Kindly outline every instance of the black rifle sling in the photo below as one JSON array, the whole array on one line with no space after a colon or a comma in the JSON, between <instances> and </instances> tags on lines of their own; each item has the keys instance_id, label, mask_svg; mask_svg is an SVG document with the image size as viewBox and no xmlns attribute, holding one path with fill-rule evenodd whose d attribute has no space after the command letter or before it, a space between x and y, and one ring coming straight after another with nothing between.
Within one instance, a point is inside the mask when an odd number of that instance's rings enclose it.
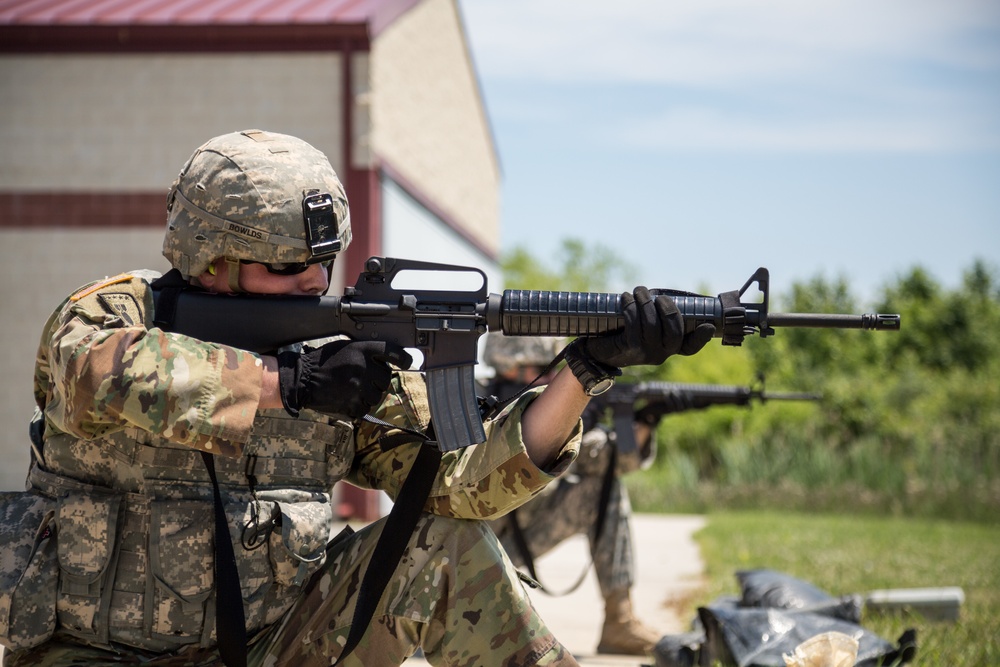
<instances>
[{"instance_id":1,"label":"black rifle sling","mask_svg":"<svg viewBox=\"0 0 1000 667\"><path fill-rule=\"evenodd\" d=\"M554 592L541 583L536 571L533 555L523 530L517 519L517 508L508 514L508 520L515 545L524 563L530 578L526 583L553 597L565 596L575 591L584 581L592 563L593 558L588 562L578 579L568 588L559 592ZM612 445L609 464L604 473L597 506L598 512L596 520L594 540L595 544L603 534L617 463L617 449Z\"/></svg>"},{"instance_id":2,"label":"black rifle sling","mask_svg":"<svg viewBox=\"0 0 1000 667\"><path fill-rule=\"evenodd\" d=\"M401 428L411 434L409 441L420 440L424 441L389 514L362 580L347 641L336 664L353 651L364 635L390 578L401 560L425 505L441 461L441 452L429 436ZM222 661L228 667L247 667L247 638L242 594L233 546L223 506L212 455L202 451L202 456L212 482L215 508L215 576L217 584L216 617L217 640ZM366 421L396 428L375 418L365 416Z\"/></svg>"},{"instance_id":3,"label":"black rifle sling","mask_svg":"<svg viewBox=\"0 0 1000 667\"><path fill-rule=\"evenodd\" d=\"M422 512L440 464L441 452L432 441L422 434L411 432L416 438L424 441L388 516L361 583L350 630L344 647L335 665L352 652L365 634L388 582L402 558ZM215 569L217 585L217 628L220 656L227 667L245 667L247 663L247 640L242 597L234 553L216 477L212 455L202 452L213 486L215 501ZM366 416L366 421L379 422Z\"/></svg>"},{"instance_id":4,"label":"black rifle sling","mask_svg":"<svg viewBox=\"0 0 1000 667\"><path fill-rule=\"evenodd\" d=\"M212 454L200 451L213 486L215 524L214 529L214 572L216 583L216 627L218 647L222 660L227 667L247 667L247 637L242 594L232 541L223 505Z\"/></svg>"},{"instance_id":5,"label":"black rifle sling","mask_svg":"<svg viewBox=\"0 0 1000 667\"><path fill-rule=\"evenodd\" d=\"M406 441L423 440L422 445L409 471L401 489L388 515L360 585L353 618L345 646L334 665L338 664L355 649L367 630L382 596L392 575L401 561L427 500L443 455L433 440L433 429L430 425L426 435L403 427L392 425L366 414L364 421L406 432L411 435ZM393 447L404 443L399 439L394 439Z\"/></svg>"},{"instance_id":6,"label":"black rifle sling","mask_svg":"<svg viewBox=\"0 0 1000 667\"><path fill-rule=\"evenodd\" d=\"M506 398L502 398L495 395L484 398L479 397L481 417L484 421L494 418L505 408L529 390L543 385L536 384L543 377L551 372L563 359L565 355L565 350L561 350L556 356L534 379ZM501 384L494 383L492 390L498 394L502 393L496 389Z\"/></svg>"}]
</instances>

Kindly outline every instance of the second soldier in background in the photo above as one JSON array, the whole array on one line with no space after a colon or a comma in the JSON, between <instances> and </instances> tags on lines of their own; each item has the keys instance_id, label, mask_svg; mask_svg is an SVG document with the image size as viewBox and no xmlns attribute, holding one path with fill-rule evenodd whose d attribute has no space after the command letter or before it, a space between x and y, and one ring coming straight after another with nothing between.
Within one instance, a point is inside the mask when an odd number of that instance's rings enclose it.
<instances>
[{"instance_id":1,"label":"second soldier in background","mask_svg":"<svg viewBox=\"0 0 1000 667\"><path fill-rule=\"evenodd\" d=\"M635 582L630 501L621 476L651 464L655 454L654 431L645 423L637 421L634 427L638 449L630 454L620 454L614 447L615 433L598 422L598 403L592 400L589 412L584 413L585 430L579 457L567 474L550 484L540 495L509 514L490 523L516 567L533 570L533 559L542 556L570 537L581 534L587 536L604 607L604 619L597 652L609 654L647 655L661 635L640 621L634 614L630 592ZM538 377L558 354L565 341L554 338L523 336L507 336L491 333L486 336L485 360L496 372L483 391L504 402L534 380L539 384L547 383L549 376Z\"/></svg>"}]
</instances>

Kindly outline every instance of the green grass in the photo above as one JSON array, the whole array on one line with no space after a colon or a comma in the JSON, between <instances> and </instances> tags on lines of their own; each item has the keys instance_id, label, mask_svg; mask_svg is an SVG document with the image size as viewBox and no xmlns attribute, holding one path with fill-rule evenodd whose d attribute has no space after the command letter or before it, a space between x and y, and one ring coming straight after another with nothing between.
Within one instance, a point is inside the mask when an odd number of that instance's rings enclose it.
<instances>
[{"instance_id":1,"label":"green grass","mask_svg":"<svg viewBox=\"0 0 1000 667\"><path fill-rule=\"evenodd\" d=\"M950 521L786 513L760 511L709 513L707 526L695 536L706 564L707 588L681 613L693 619L696 607L708 603L721 595L740 595L734 572L742 569L769 568L807 581L835 596L878 589L960 586L966 597L958 622L929 621L913 611L885 614L865 613L861 625L893 643L906 628L916 628L918 648L914 665L987 667L1000 664L1000 526Z\"/></svg>"},{"instance_id":2,"label":"green grass","mask_svg":"<svg viewBox=\"0 0 1000 667\"><path fill-rule=\"evenodd\" d=\"M811 485L788 478L769 481L756 481L736 483L718 483L699 481L694 466L682 459L674 459L669 466L631 473L624 478L636 511L655 513L689 513L702 514L714 511L739 511L744 510L779 511L792 510L821 513L844 513L856 516L924 518L942 520L974 521L1000 527L1000 478L959 484L945 475L940 483L928 484L910 480L903 489L877 488L847 481L834 484L817 482Z\"/></svg>"}]
</instances>

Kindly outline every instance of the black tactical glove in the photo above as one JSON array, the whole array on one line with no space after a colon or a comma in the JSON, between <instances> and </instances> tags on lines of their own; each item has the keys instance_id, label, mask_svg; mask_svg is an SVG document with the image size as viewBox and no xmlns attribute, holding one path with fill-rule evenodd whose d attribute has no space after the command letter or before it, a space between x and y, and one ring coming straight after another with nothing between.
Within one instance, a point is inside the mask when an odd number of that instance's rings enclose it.
<instances>
[{"instance_id":1,"label":"black tactical glove","mask_svg":"<svg viewBox=\"0 0 1000 667\"><path fill-rule=\"evenodd\" d=\"M392 371L389 364L405 370L412 364L412 357L401 346L381 341L335 341L318 348L298 352L283 352L278 355L280 393L286 412L297 417L301 409L306 408L329 414L345 415L352 419L357 419L365 415L382 397L389 385Z\"/></svg>"},{"instance_id":2,"label":"black tactical glove","mask_svg":"<svg viewBox=\"0 0 1000 667\"><path fill-rule=\"evenodd\" d=\"M618 368L637 365L658 365L674 354L691 355L697 352L714 336L715 328L713 324L705 323L698 325L689 335L684 332L684 319L672 298L664 295L653 298L647 288L639 286L631 294L626 292L621 295L621 302L624 319L624 328L613 334L580 339L583 351L599 363Z\"/></svg>"}]
</instances>

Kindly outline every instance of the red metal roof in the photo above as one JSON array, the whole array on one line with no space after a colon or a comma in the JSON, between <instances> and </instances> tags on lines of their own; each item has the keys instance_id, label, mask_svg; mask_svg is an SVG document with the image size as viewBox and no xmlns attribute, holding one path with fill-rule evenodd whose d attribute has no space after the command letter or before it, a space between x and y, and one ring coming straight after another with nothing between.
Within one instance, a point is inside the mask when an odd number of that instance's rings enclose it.
<instances>
[{"instance_id":1,"label":"red metal roof","mask_svg":"<svg viewBox=\"0 0 1000 667\"><path fill-rule=\"evenodd\" d=\"M203 48L227 51L243 38L252 37L256 47L268 48L266 38L259 44L260 35L270 34L273 48L317 48L320 41L343 37L365 43L420 0L0 0L0 51L39 50L181 50Z\"/></svg>"},{"instance_id":2,"label":"red metal roof","mask_svg":"<svg viewBox=\"0 0 1000 667\"><path fill-rule=\"evenodd\" d=\"M416 3L412 0L0 0L0 24L64 25L71 24L159 25L182 24L239 24L368 23L380 16L398 14Z\"/></svg>"}]
</instances>

